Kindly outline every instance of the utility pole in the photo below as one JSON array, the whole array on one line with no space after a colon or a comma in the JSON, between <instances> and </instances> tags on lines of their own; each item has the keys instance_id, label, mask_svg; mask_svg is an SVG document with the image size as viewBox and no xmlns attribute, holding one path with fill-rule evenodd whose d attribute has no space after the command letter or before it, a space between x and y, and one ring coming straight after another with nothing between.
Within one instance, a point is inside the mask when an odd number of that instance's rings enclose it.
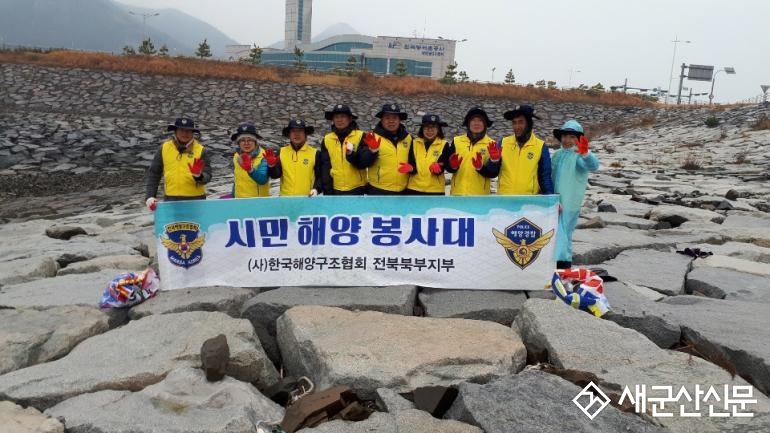
<instances>
[{"instance_id":1,"label":"utility pole","mask_svg":"<svg viewBox=\"0 0 770 433\"><path fill-rule=\"evenodd\" d=\"M682 63L681 68L680 80L678 92L677 97L677 105L681 105L681 96L683 84L683 81L685 77L684 72L686 67L686 63Z\"/></svg>"},{"instance_id":2,"label":"utility pole","mask_svg":"<svg viewBox=\"0 0 770 433\"><path fill-rule=\"evenodd\" d=\"M147 40L146 23L147 18L148 18L160 15L161 14L157 12L153 13L136 13L132 11L129 11L129 14L142 17L143 27L143 40Z\"/></svg>"}]
</instances>

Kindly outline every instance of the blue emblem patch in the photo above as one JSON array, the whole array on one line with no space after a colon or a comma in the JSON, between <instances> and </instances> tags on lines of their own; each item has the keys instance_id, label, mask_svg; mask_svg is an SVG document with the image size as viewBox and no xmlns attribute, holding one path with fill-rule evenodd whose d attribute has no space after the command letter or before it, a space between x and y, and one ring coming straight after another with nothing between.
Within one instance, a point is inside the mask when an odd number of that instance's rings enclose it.
<instances>
[{"instance_id":1,"label":"blue emblem patch","mask_svg":"<svg viewBox=\"0 0 770 433\"><path fill-rule=\"evenodd\" d=\"M201 262L202 258L202 249L205 239L205 235L199 232L200 225L192 222L176 222L164 226L164 235L160 239L163 246L167 249L168 255L168 260L173 264L187 269Z\"/></svg>"},{"instance_id":2,"label":"blue emblem patch","mask_svg":"<svg viewBox=\"0 0 770 433\"><path fill-rule=\"evenodd\" d=\"M537 260L541 251L550 241L553 237L554 233L553 229L543 235L541 228L526 218L522 218L506 228L504 233L494 229L492 230L497 242L503 247L507 255L512 262L522 270Z\"/></svg>"},{"instance_id":3,"label":"blue emblem patch","mask_svg":"<svg viewBox=\"0 0 770 433\"><path fill-rule=\"evenodd\" d=\"M305 165L309 165L309 159L305 158L304 160L303 158L303 164Z\"/></svg>"}]
</instances>

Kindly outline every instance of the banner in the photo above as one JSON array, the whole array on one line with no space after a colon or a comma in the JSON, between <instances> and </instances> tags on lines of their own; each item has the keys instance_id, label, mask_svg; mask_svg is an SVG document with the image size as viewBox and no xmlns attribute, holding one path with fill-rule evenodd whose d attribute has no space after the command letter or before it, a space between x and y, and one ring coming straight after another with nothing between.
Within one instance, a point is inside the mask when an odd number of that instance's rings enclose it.
<instances>
[{"instance_id":1,"label":"banner","mask_svg":"<svg viewBox=\"0 0 770 433\"><path fill-rule=\"evenodd\" d=\"M554 255L558 213L558 195L545 196L477 196L467 197L379 196L283 197L173 202L161 202L155 212L155 230L162 286L163 290L208 286L258 287L295 286L369 286L414 285L437 288L503 290L541 290L549 283L555 267Z\"/></svg>"}]
</instances>

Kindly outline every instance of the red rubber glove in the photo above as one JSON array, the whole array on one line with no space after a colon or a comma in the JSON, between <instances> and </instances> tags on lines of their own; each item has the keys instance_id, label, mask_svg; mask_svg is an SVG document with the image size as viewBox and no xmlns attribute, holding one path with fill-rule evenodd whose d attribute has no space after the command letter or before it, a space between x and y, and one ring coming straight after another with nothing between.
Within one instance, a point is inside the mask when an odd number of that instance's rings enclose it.
<instances>
[{"instance_id":1,"label":"red rubber glove","mask_svg":"<svg viewBox=\"0 0 770 433\"><path fill-rule=\"evenodd\" d=\"M577 153L581 155L585 155L588 153L589 147L589 142L586 136L582 134L578 141L577 146Z\"/></svg>"},{"instance_id":2,"label":"red rubber glove","mask_svg":"<svg viewBox=\"0 0 770 433\"><path fill-rule=\"evenodd\" d=\"M496 162L500 160L501 156L501 150L497 145L496 141L490 141L488 145L488 149L489 157L491 161Z\"/></svg>"},{"instance_id":3,"label":"red rubber glove","mask_svg":"<svg viewBox=\"0 0 770 433\"><path fill-rule=\"evenodd\" d=\"M475 157L472 159L472 163L474 167L476 170L480 170L482 168L483 162L483 158L480 152L477 152Z\"/></svg>"},{"instance_id":4,"label":"red rubber glove","mask_svg":"<svg viewBox=\"0 0 770 433\"><path fill-rule=\"evenodd\" d=\"M192 164L188 163L188 167L193 177L197 177L201 176L204 166L204 161L200 159L196 158L195 157Z\"/></svg>"},{"instance_id":5,"label":"red rubber glove","mask_svg":"<svg viewBox=\"0 0 770 433\"><path fill-rule=\"evenodd\" d=\"M371 151L376 152L378 151L381 143L381 139L376 138L373 132L367 132L364 137L364 142Z\"/></svg>"},{"instance_id":6,"label":"red rubber glove","mask_svg":"<svg viewBox=\"0 0 770 433\"><path fill-rule=\"evenodd\" d=\"M344 144L345 153L346 155L350 155L353 151L354 149L354 145L351 143L346 141Z\"/></svg>"},{"instance_id":7,"label":"red rubber glove","mask_svg":"<svg viewBox=\"0 0 770 433\"><path fill-rule=\"evenodd\" d=\"M246 171L246 172L251 173L253 169L251 155L248 153L241 153L238 158L238 163L241 168Z\"/></svg>"},{"instance_id":8,"label":"red rubber glove","mask_svg":"<svg viewBox=\"0 0 770 433\"><path fill-rule=\"evenodd\" d=\"M407 174L412 172L413 170L414 172L414 167L410 164L401 162L403 163L399 163L398 172L403 174Z\"/></svg>"},{"instance_id":9,"label":"red rubber glove","mask_svg":"<svg viewBox=\"0 0 770 433\"><path fill-rule=\"evenodd\" d=\"M434 162L429 166L429 170L432 174L437 175L438 175L442 174L443 170L443 164L438 162Z\"/></svg>"},{"instance_id":10,"label":"red rubber glove","mask_svg":"<svg viewBox=\"0 0 770 433\"><path fill-rule=\"evenodd\" d=\"M266 161L267 165L267 166L271 168L276 166L277 165L279 161L279 157L276 155L272 149L267 149L264 153L264 157Z\"/></svg>"},{"instance_id":11,"label":"red rubber glove","mask_svg":"<svg viewBox=\"0 0 770 433\"><path fill-rule=\"evenodd\" d=\"M455 153L451 155L449 159L449 163L450 167L454 170L458 170L461 164L462 164L463 158L458 155L458 154Z\"/></svg>"},{"instance_id":12,"label":"red rubber glove","mask_svg":"<svg viewBox=\"0 0 770 433\"><path fill-rule=\"evenodd\" d=\"M146 200L146 205L149 211L155 211L157 206L157 199L153 197L151 197Z\"/></svg>"}]
</instances>

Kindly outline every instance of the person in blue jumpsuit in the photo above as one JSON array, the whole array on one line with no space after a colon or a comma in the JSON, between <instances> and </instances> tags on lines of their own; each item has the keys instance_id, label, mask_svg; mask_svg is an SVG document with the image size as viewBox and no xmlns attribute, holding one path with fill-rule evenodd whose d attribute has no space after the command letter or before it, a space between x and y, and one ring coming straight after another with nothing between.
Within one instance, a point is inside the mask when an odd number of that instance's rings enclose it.
<instances>
[{"instance_id":1,"label":"person in blue jumpsuit","mask_svg":"<svg viewBox=\"0 0 770 433\"><path fill-rule=\"evenodd\" d=\"M562 147L554 153L551 159L552 169L552 176L555 193L560 195L560 209L556 245L557 269L570 269L572 264L572 236L577 224L587 185L589 172L596 171L599 167L599 162L597 158L588 148L589 143L584 133L583 127L576 120L569 120L560 128L553 131L554 136L560 141Z\"/></svg>"}]
</instances>

